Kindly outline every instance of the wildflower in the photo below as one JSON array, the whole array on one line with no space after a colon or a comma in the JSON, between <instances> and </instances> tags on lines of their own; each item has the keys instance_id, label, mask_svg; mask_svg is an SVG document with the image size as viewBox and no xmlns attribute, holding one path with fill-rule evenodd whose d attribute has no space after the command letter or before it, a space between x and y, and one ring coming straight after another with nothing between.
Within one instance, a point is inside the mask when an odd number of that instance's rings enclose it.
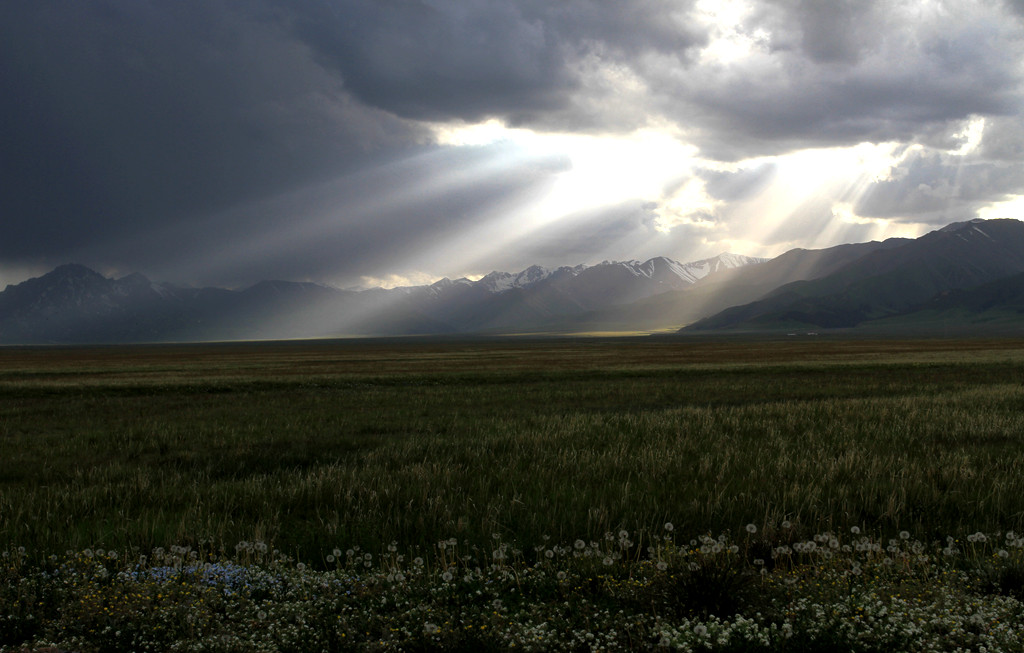
<instances>
[{"instance_id":1,"label":"wildflower","mask_svg":"<svg viewBox=\"0 0 1024 653\"><path fill-rule=\"evenodd\" d=\"M414 565L418 567L422 567L424 564L424 559L421 557L415 557L413 561Z\"/></svg>"},{"instance_id":2,"label":"wildflower","mask_svg":"<svg viewBox=\"0 0 1024 653\"><path fill-rule=\"evenodd\" d=\"M424 625L424 633L428 635L432 635L437 633L441 629L437 625L427 621Z\"/></svg>"},{"instance_id":3,"label":"wildflower","mask_svg":"<svg viewBox=\"0 0 1024 653\"><path fill-rule=\"evenodd\" d=\"M607 556L603 559L603 563L607 566L610 566L613 562L612 558L608 556Z\"/></svg>"},{"instance_id":4,"label":"wildflower","mask_svg":"<svg viewBox=\"0 0 1024 653\"><path fill-rule=\"evenodd\" d=\"M905 530L899 532L899 538L903 540L909 540L910 536L909 532Z\"/></svg>"},{"instance_id":5,"label":"wildflower","mask_svg":"<svg viewBox=\"0 0 1024 653\"><path fill-rule=\"evenodd\" d=\"M664 530L671 532L674 530L674 525L670 522L666 522L664 525Z\"/></svg>"},{"instance_id":6,"label":"wildflower","mask_svg":"<svg viewBox=\"0 0 1024 653\"><path fill-rule=\"evenodd\" d=\"M446 582L451 582L453 579L453 575L450 571L446 571L442 573L441 578Z\"/></svg>"},{"instance_id":7,"label":"wildflower","mask_svg":"<svg viewBox=\"0 0 1024 653\"><path fill-rule=\"evenodd\" d=\"M852 534L856 535L861 533L861 529L857 526L853 526L850 530Z\"/></svg>"},{"instance_id":8,"label":"wildflower","mask_svg":"<svg viewBox=\"0 0 1024 653\"><path fill-rule=\"evenodd\" d=\"M574 545L577 550L581 550L585 548L586 547L586 543L581 539L577 539L574 544Z\"/></svg>"},{"instance_id":9,"label":"wildflower","mask_svg":"<svg viewBox=\"0 0 1024 653\"><path fill-rule=\"evenodd\" d=\"M757 532L757 528L755 524L751 523L750 523L746 525L746 530L749 534L753 534Z\"/></svg>"},{"instance_id":10,"label":"wildflower","mask_svg":"<svg viewBox=\"0 0 1024 653\"><path fill-rule=\"evenodd\" d=\"M659 561L656 565L656 566L659 571L663 571L667 570L668 566L668 564L664 561Z\"/></svg>"},{"instance_id":11,"label":"wildflower","mask_svg":"<svg viewBox=\"0 0 1024 653\"><path fill-rule=\"evenodd\" d=\"M707 627L703 624L698 624L693 628L693 632L697 635L701 637L706 636L708 631Z\"/></svg>"},{"instance_id":12,"label":"wildflower","mask_svg":"<svg viewBox=\"0 0 1024 653\"><path fill-rule=\"evenodd\" d=\"M554 551L550 549L547 549L544 554L546 558L551 559L554 557Z\"/></svg>"},{"instance_id":13,"label":"wildflower","mask_svg":"<svg viewBox=\"0 0 1024 653\"><path fill-rule=\"evenodd\" d=\"M561 571L557 572L556 576L558 580L565 580L567 576L566 572L564 571Z\"/></svg>"},{"instance_id":14,"label":"wildflower","mask_svg":"<svg viewBox=\"0 0 1024 653\"><path fill-rule=\"evenodd\" d=\"M790 521L788 520L784 520L780 526L784 529L790 529L792 525Z\"/></svg>"},{"instance_id":15,"label":"wildflower","mask_svg":"<svg viewBox=\"0 0 1024 653\"><path fill-rule=\"evenodd\" d=\"M334 563L336 559L334 555L330 554L326 557L326 561L329 563Z\"/></svg>"}]
</instances>

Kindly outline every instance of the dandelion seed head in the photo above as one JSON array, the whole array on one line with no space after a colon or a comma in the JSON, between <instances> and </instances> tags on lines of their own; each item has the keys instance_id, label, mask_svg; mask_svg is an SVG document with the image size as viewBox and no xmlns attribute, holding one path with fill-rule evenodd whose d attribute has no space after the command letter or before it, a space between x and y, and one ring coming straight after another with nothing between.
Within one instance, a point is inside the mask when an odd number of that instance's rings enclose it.
<instances>
[{"instance_id":1,"label":"dandelion seed head","mask_svg":"<svg viewBox=\"0 0 1024 653\"><path fill-rule=\"evenodd\" d=\"M754 523L750 523L746 525L746 530L749 534L753 534L757 532L757 527Z\"/></svg>"}]
</instances>

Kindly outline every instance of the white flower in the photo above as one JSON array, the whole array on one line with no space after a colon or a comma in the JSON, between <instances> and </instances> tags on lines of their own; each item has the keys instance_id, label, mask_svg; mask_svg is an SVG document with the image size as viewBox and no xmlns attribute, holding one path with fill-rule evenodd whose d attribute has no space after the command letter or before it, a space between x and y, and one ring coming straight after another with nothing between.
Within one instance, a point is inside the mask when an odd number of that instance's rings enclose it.
<instances>
[{"instance_id":1,"label":"white flower","mask_svg":"<svg viewBox=\"0 0 1024 653\"><path fill-rule=\"evenodd\" d=\"M908 531L904 530L899 532L899 538L903 540L907 540L910 538L910 534Z\"/></svg>"},{"instance_id":2,"label":"white flower","mask_svg":"<svg viewBox=\"0 0 1024 653\"><path fill-rule=\"evenodd\" d=\"M603 563L607 566L611 565L613 562L612 558L607 556L603 559Z\"/></svg>"},{"instance_id":3,"label":"white flower","mask_svg":"<svg viewBox=\"0 0 1024 653\"><path fill-rule=\"evenodd\" d=\"M666 522L664 525L664 529L669 532L672 532L674 529L674 525L670 522Z\"/></svg>"},{"instance_id":4,"label":"white flower","mask_svg":"<svg viewBox=\"0 0 1024 653\"><path fill-rule=\"evenodd\" d=\"M755 524L751 523L750 523L746 525L746 530L749 534L753 534L757 532L757 528Z\"/></svg>"},{"instance_id":5,"label":"white flower","mask_svg":"<svg viewBox=\"0 0 1024 653\"><path fill-rule=\"evenodd\" d=\"M659 561L656 565L657 569L660 571L664 571L668 568L668 564L664 561Z\"/></svg>"},{"instance_id":6,"label":"white flower","mask_svg":"<svg viewBox=\"0 0 1024 653\"><path fill-rule=\"evenodd\" d=\"M586 543L581 539L577 539L574 544L574 545L577 550L581 550L585 548L586 547Z\"/></svg>"},{"instance_id":7,"label":"white flower","mask_svg":"<svg viewBox=\"0 0 1024 653\"><path fill-rule=\"evenodd\" d=\"M791 527L791 522L788 520L784 520L780 526L784 529L790 529Z\"/></svg>"},{"instance_id":8,"label":"white flower","mask_svg":"<svg viewBox=\"0 0 1024 653\"><path fill-rule=\"evenodd\" d=\"M706 636L708 631L707 627L703 624L698 624L693 628L693 632L697 635L701 637Z\"/></svg>"},{"instance_id":9,"label":"white flower","mask_svg":"<svg viewBox=\"0 0 1024 653\"><path fill-rule=\"evenodd\" d=\"M852 534L860 534L861 530L858 526L852 526L850 530Z\"/></svg>"}]
</instances>

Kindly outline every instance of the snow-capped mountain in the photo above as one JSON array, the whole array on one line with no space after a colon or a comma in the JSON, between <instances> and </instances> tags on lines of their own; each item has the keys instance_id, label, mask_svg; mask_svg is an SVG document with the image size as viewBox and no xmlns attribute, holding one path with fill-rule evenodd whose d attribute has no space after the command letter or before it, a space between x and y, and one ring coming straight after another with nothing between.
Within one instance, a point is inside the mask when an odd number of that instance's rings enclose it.
<instances>
[{"instance_id":1,"label":"snow-capped mountain","mask_svg":"<svg viewBox=\"0 0 1024 653\"><path fill-rule=\"evenodd\" d=\"M644 277L665 285L656 289L663 291L668 287L676 288L689 285L719 270L739 267L765 261L764 259L728 253L724 253L715 257L687 263L683 263L664 257L658 257L642 262L636 260L624 261L606 261L590 267L582 264L571 267L565 266L552 269L534 265L517 273L493 271L474 282L464 278L453 281L444 278L431 286L440 289L459 283L476 286L494 294L517 288L525 288L553 277L567 279L579 276L595 268L616 267L626 270L634 277Z\"/></svg>"},{"instance_id":2,"label":"snow-capped mountain","mask_svg":"<svg viewBox=\"0 0 1024 653\"><path fill-rule=\"evenodd\" d=\"M728 253L701 261L682 263L667 258L546 268L535 265L516 273L494 271L477 280L446 278L429 285L384 290L344 291L316 284L266 280L240 292L216 288L194 289L154 283L139 273L111 280L81 265L66 265L0 292L0 343L57 342L116 342L309 337L351 335L391 335L411 333L462 333L541 329L553 322L592 311L611 308L670 291L683 289L717 271L756 263L762 260Z\"/></svg>"}]
</instances>

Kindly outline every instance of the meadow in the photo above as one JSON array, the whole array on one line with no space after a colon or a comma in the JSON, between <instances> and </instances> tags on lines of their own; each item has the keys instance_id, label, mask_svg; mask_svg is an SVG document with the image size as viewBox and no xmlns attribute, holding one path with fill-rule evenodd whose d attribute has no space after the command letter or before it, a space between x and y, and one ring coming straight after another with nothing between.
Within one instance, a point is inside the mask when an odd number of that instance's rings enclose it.
<instances>
[{"instance_id":1,"label":"meadow","mask_svg":"<svg viewBox=\"0 0 1024 653\"><path fill-rule=\"evenodd\" d=\"M5 550L0 648L51 645L76 650L605 650L673 647L688 650L826 650L837 643L855 650L939 650L1021 644L1024 525L1024 340L869 341L800 336L773 340L644 338L335 341L78 348L7 348L0 350L0 549Z\"/></svg>"}]
</instances>

